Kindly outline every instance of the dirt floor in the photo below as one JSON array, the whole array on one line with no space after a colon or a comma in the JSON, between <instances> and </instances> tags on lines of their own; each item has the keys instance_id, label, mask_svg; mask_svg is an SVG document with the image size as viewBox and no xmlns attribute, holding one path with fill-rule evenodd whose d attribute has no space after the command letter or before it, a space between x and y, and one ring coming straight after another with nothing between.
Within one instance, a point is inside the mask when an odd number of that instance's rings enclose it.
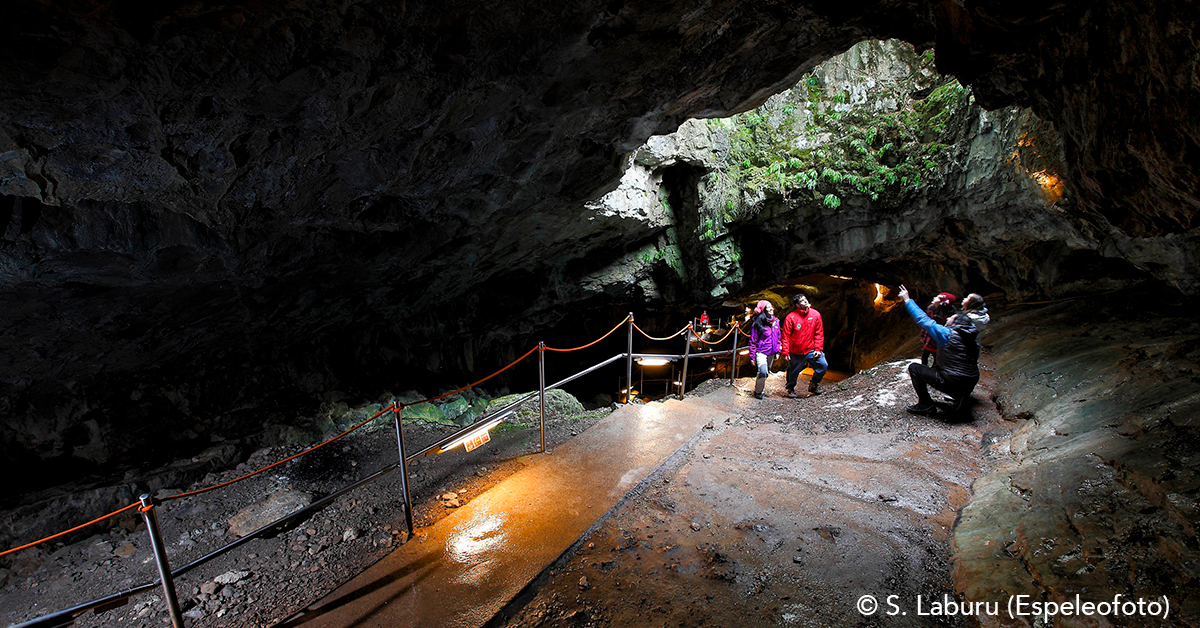
<instances>
[{"instance_id":1,"label":"dirt floor","mask_svg":"<svg viewBox=\"0 0 1200 628\"><path fill-rule=\"evenodd\" d=\"M740 416L713 424L642 483L490 623L494 626L959 626L962 620L917 614L951 593L949 531L974 479L988 463L982 444L1007 427L992 404L993 366L985 356L984 375L968 420L950 421L906 414L902 408L913 401L903 362L885 364L841 382L826 384L822 396L787 399L781 374L772 375L765 400L751 398L752 379L738 380ZM258 539L185 575L177 584L188 626L267 626L277 623L335 588L406 540L397 472L347 495L303 523L270 539ZM159 515L174 566L194 559L233 539L229 524L236 514L268 496L292 491L318 497L395 460L395 433L387 427L354 436L256 479L161 507ZM33 557L22 572L15 566L0 599L0 622L16 623L155 578L155 566L143 528L131 517L125 526ZM416 525L423 528L522 468L538 446L538 429L495 431L492 443L474 451L424 458L411 465ZM127 606L78 618L76 626L162 626L166 615L159 591L132 598ZM550 421L546 434L551 449L599 421L600 412L579 420ZM262 450L237 469L207 478L205 484L225 480L283 457L292 451ZM442 428L418 427L405 431L414 450L447 434ZM863 595L873 595L879 607L864 616L857 604ZM699 395L728 383L712 381L690 394Z\"/></svg>"},{"instance_id":2,"label":"dirt floor","mask_svg":"<svg viewBox=\"0 0 1200 628\"><path fill-rule=\"evenodd\" d=\"M912 399L904 362L885 364L828 388L823 395L793 400L784 396L782 375L772 375L765 401L751 398L752 379L738 381L744 416L712 426L691 450L681 451L488 625L493 626L969 626L959 617L931 617L932 604L954 599L949 566L949 532L975 478L988 463L982 448L987 434L1007 429L991 401L994 367L985 359L985 377L976 391L971 417L954 422L909 415L902 410Z\"/></svg>"}]
</instances>

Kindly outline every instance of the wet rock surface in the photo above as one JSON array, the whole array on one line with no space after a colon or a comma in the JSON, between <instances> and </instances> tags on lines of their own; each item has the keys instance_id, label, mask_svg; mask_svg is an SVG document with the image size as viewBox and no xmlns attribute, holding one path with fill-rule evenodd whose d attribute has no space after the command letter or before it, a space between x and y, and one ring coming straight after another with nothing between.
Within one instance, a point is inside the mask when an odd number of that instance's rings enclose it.
<instances>
[{"instance_id":1,"label":"wet rock surface","mask_svg":"<svg viewBox=\"0 0 1200 628\"><path fill-rule=\"evenodd\" d=\"M990 358L968 420L949 422L904 413L912 393L903 361L885 364L825 388L819 397L787 399L782 374L772 375L764 401L751 398L752 380L739 380L741 414L701 431L701 439L654 475L542 577L536 594L517 600L489 626L639 625L754 626L860 626L874 621L897 626L970 626L961 618L933 619L916 616L918 594L926 604L954 594L950 571L950 532L958 510L966 503L971 482L987 465L982 436L1004 424L990 400L995 381ZM883 603L891 594L908 616L865 618L856 607L860 595L876 595L881 614L891 609Z\"/></svg>"}]
</instances>

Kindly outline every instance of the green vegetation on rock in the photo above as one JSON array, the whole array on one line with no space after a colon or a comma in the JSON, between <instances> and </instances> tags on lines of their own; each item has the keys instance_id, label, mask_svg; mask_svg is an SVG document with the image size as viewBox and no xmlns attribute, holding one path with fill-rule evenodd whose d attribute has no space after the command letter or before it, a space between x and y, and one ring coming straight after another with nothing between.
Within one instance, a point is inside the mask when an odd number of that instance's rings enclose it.
<instances>
[{"instance_id":1,"label":"green vegetation on rock","mask_svg":"<svg viewBox=\"0 0 1200 628\"><path fill-rule=\"evenodd\" d=\"M558 389L553 389L546 392L546 412L547 418L566 418L584 414L584 407L573 395ZM521 424L535 423L540 421L539 402L536 396L532 399L522 404L507 422ZM495 410L516 401L527 393L520 393L497 398L491 401L488 406L489 410Z\"/></svg>"},{"instance_id":2,"label":"green vegetation on rock","mask_svg":"<svg viewBox=\"0 0 1200 628\"><path fill-rule=\"evenodd\" d=\"M771 99L759 108L738 115L723 123L709 126L729 133L729 151L723 171L711 173L706 179L706 210L715 225L754 215L768 196L797 207L810 206L837 209L850 197L890 206L899 205L907 196L938 180L951 161L948 149L958 133L951 120L960 119L971 102L970 92L956 81L941 79L933 72L931 55L920 55L891 43L865 42L880 49L874 52L868 46L861 55L899 54L897 61L909 64L911 75L882 86L868 98L855 96L847 88L848 80L829 81L815 74L806 77L790 90ZM910 94L928 92L924 99L916 99Z\"/></svg>"}]
</instances>

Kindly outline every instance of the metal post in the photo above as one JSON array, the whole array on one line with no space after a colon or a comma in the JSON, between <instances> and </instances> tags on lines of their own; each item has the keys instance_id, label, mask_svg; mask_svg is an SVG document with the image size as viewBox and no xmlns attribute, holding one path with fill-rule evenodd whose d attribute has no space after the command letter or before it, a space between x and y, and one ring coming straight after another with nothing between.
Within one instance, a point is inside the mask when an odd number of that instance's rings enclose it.
<instances>
[{"instance_id":1,"label":"metal post","mask_svg":"<svg viewBox=\"0 0 1200 628\"><path fill-rule=\"evenodd\" d=\"M738 340L739 328L734 327L733 332L733 348L731 356L730 379L730 384L731 386L735 385L737 353L738 347Z\"/></svg>"},{"instance_id":2,"label":"metal post","mask_svg":"<svg viewBox=\"0 0 1200 628\"><path fill-rule=\"evenodd\" d=\"M632 399L632 370L633 356L632 352L634 319L632 311L628 316L629 323L628 330L627 363L626 392L625 403L631 403Z\"/></svg>"},{"instance_id":3,"label":"metal post","mask_svg":"<svg viewBox=\"0 0 1200 628\"><path fill-rule=\"evenodd\" d=\"M541 438L541 453L545 453L545 372L545 346L544 342L539 342L539 392L540 414Z\"/></svg>"},{"instance_id":4,"label":"metal post","mask_svg":"<svg viewBox=\"0 0 1200 628\"><path fill-rule=\"evenodd\" d=\"M177 598L165 549L158 526L156 515L154 511L155 503L149 494L140 495L141 507L139 509L143 516L151 542L160 576L165 599L167 604L173 628L183 628L184 624Z\"/></svg>"},{"instance_id":5,"label":"metal post","mask_svg":"<svg viewBox=\"0 0 1200 628\"><path fill-rule=\"evenodd\" d=\"M409 487L409 481L406 458L406 453L402 427L401 408L393 398L392 405L399 454L401 486L404 503L404 510L407 528L408 539L412 538L415 532L412 511L412 502Z\"/></svg>"},{"instance_id":6,"label":"metal post","mask_svg":"<svg viewBox=\"0 0 1200 628\"><path fill-rule=\"evenodd\" d=\"M680 400L684 400L684 393L686 389L688 363L690 352L690 336L694 331L689 324L689 326L684 332L685 344L685 351L682 372L682 376L680 382L680 389L679 396Z\"/></svg>"}]
</instances>

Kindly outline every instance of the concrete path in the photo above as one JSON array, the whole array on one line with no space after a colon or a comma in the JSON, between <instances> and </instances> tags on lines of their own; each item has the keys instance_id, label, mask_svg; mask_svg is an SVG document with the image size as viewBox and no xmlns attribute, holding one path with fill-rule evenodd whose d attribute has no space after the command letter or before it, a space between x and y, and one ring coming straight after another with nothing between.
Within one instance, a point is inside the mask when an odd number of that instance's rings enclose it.
<instances>
[{"instance_id":1,"label":"concrete path","mask_svg":"<svg viewBox=\"0 0 1200 628\"><path fill-rule=\"evenodd\" d=\"M585 432L455 511L337 590L285 622L282 626L328 627L406 626L480 627L579 538L635 486L695 436L710 421L722 421L734 411L733 389L698 398L622 407Z\"/></svg>"}]
</instances>

